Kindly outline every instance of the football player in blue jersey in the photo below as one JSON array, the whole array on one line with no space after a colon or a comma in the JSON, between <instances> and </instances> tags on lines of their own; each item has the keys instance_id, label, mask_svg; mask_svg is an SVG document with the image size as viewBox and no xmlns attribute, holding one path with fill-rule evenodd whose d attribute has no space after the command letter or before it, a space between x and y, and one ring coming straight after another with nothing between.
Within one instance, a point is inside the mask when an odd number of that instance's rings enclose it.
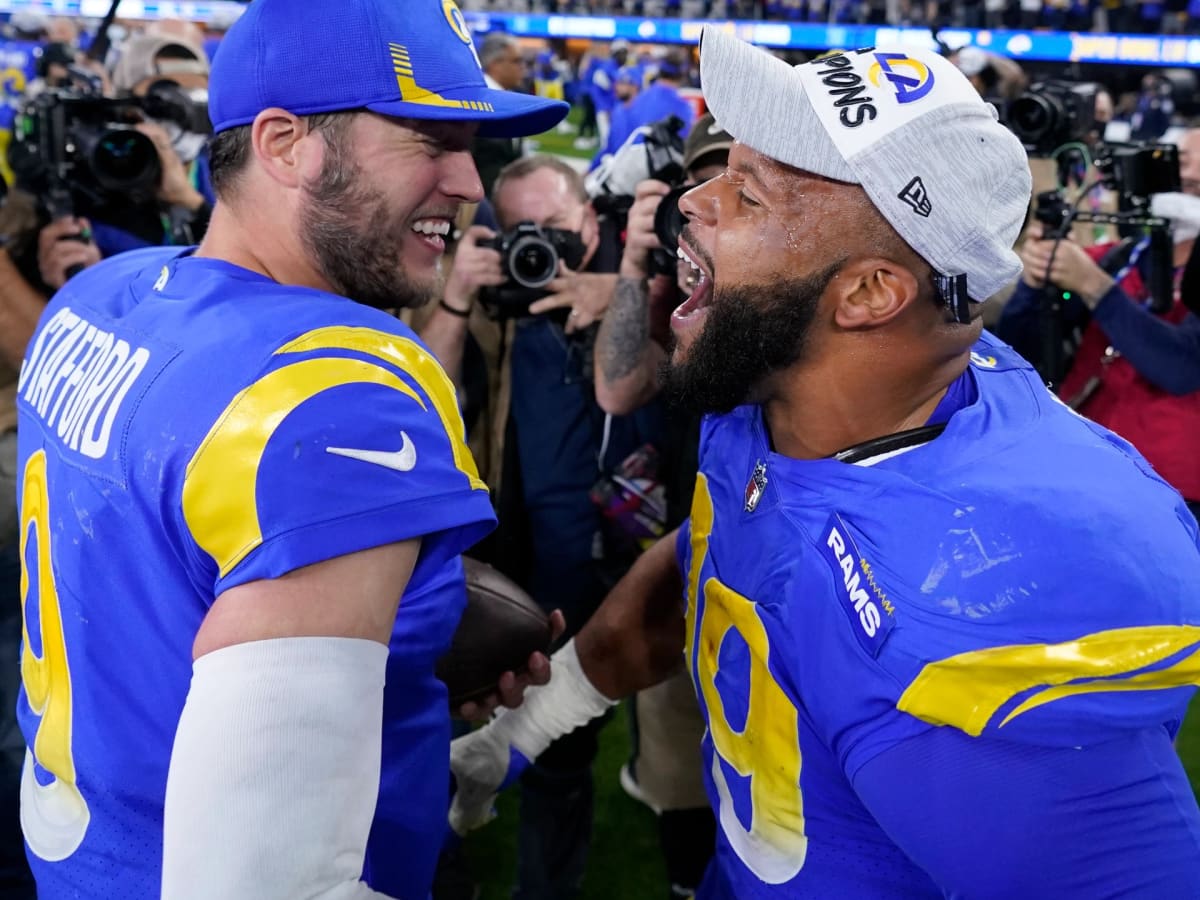
<instances>
[{"instance_id":1,"label":"football player in blue jersey","mask_svg":"<svg viewBox=\"0 0 1200 900\"><path fill-rule=\"evenodd\" d=\"M1025 361L981 330L978 306L1019 274L1013 243L1029 205L1030 177L1022 147L947 60L923 51L856 50L794 67L710 27L700 51L708 107L736 139L725 173L686 194L681 252L696 268L699 284L672 317L676 341L666 379L674 392L707 410L691 516L676 537L648 550L584 629L555 656L551 682L451 747L458 787L450 823L462 831L488 819L490 795L555 736L686 663L708 725L703 744L708 795L720 821L716 854L698 898L1187 898L1200 896L1200 812L1172 743L1200 675L1200 556L1197 527L1181 499L1129 444L1057 403Z\"/></svg>"},{"instance_id":2,"label":"football player in blue jersey","mask_svg":"<svg viewBox=\"0 0 1200 900\"><path fill-rule=\"evenodd\" d=\"M566 104L487 88L463 16L451 0L256 0L227 35L211 77L212 157L218 204L201 247L138 250L106 261L74 278L48 305L27 352L18 389L23 645L19 716L28 747L22 785L22 824L41 898L427 898L449 798L447 694L433 673L466 601L459 554L494 525L490 501L467 448L453 388L427 347L384 308L411 306L437 295L443 244L460 206L483 195L468 149L474 134L512 136L543 132L564 117ZM527 677L505 673L494 701L518 702L523 685L548 678L546 658L534 654Z\"/></svg>"}]
</instances>

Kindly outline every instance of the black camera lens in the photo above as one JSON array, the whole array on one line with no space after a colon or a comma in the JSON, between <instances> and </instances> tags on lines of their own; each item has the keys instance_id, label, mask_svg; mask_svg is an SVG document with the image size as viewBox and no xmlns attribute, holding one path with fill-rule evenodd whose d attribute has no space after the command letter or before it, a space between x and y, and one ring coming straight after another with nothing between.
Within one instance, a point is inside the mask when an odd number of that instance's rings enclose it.
<instances>
[{"instance_id":1,"label":"black camera lens","mask_svg":"<svg viewBox=\"0 0 1200 900\"><path fill-rule=\"evenodd\" d=\"M686 220L679 207L680 198L693 186L679 186L674 188L663 197L656 211L654 221L654 231L664 249L669 253L674 253Z\"/></svg>"},{"instance_id":2,"label":"black camera lens","mask_svg":"<svg viewBox=\"0 0 1200 900\"><path fill-rule=\"evenodd\" d=\"M104 189L116 192L133 192L140 188L156 186L161 172L157 151L153 142L149 137L133 129L113 128L94 135L85 150L85 157L97 183Z\"/></svg>"},{"instance_id":3,"label":"black camera lens","mask_svg":"<svg viewBox=\"0 0 1200 900\"><path fill-rule=\"evenodd\" d=\"M513 281L526 288L542 288L557 276L559 257L553 246L542 237L525 234L514 241L508 253L507 266Z\"/></svg>"},{"instance_id":4,"label":"black camera lens","mask_svg":"<svg viewBox=\"0 0 1200 900\"><path fill-rule=\"evenodd\" d=\"M1031 145L1040 144L1050 135L1054 133L1064 115L1064 111L1054 98L1038 94L1029 93L1021 96L1012 101L1008 110L1008 123L1011 130L1024 144Z\"/></svg>"}]
</instances>

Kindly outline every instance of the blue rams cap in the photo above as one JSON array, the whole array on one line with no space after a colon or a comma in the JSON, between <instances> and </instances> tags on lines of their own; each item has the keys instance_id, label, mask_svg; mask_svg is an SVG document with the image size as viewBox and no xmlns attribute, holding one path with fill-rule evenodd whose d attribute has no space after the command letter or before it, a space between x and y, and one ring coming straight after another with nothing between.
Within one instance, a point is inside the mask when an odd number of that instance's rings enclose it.
<instances>
[{"instance_id":1,"label":"blue rams cap","mask_svg":"<svg viewBox=\"0 0 1200 900\"><path fill-rule=\"evenodd\" d=\"M277 106L299 116L364 108L385 116L454 121L479 121L481 137L512 137L542 133L562 120L570 108L563 102L487 87L465 19L452 0L254 0L224 38L209 78L209 112L216 132L251 123L261 110Z\"/></svg>"}]
</instances>

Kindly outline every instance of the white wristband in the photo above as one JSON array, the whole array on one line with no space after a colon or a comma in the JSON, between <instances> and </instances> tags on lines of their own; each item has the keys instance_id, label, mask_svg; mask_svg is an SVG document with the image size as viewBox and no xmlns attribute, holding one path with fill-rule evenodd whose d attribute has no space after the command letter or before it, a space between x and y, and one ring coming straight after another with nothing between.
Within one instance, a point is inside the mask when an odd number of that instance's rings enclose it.
<instances>
[{"instance_id":1,"label":"white wristband","mask_svg":"<svg viewBox=\"0 0 1200 900\"><path fill-rule=\"evenodd\" d=\"M491 726L531 762L559 737L584 725L604 713L618 701L606 697L593 686L583 671L572 638L551 657L551 679L546 685L527 688L522 705L514 710L502 710Z\"/></svg>"}]
</instances>

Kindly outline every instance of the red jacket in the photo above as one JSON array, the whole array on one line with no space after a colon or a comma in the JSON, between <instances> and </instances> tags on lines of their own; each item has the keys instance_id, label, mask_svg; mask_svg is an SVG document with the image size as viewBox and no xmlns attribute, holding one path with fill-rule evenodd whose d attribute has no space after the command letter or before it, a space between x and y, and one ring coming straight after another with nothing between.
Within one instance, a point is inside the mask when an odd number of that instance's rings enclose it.
<instances>
[{"instance_id":1,"label":"red jacket","mask_svg":"<svg viewBox=\"0 0 1200 900\"><path fill-rule=\"evenodd\" d=\"M1105 363L1105 353L1111 342L1097 323L1093 320L1085 331L1073 364L1058 393L1067 402L1080 395L1092 378L1099 378L1099 386L1077 411L1131 442L1146 458L1160 475L1188 500L1200 501L1200 392L1177 396L1160 389L1138 374L1130 362L1120 354ZM1134 268L1120 283L1122 290L1136 301L1147 298L1147 289ZM1178 324L1188 312L1176 296L1174 306L1161 318ZM1098 261L1111 245L1088 248L1089 255Z\"/></svg>"}]
</instances>

